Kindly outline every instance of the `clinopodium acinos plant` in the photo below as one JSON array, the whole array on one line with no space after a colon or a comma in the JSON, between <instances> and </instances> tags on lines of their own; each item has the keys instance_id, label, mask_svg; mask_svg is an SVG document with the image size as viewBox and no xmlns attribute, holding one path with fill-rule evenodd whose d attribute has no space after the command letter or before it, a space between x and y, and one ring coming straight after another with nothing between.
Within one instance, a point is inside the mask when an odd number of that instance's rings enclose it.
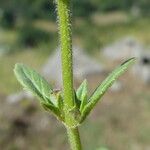
<instances>
[{"instance_id":1,"label":"clinopodium acinos plant","mask_svg":"<svg viewBox=\"0 0 150 150\"><path fill-rule=\"evenodd\" d=\"M63 90L58 92L54 92L53 89L44 78L39 75L36 71L22 64L16 64L14 71L16 76L18 80L26 90L28 90L38 97L39 101L44 108L48 111L53 113L57 118L59 120L63 123L66 128L68 135L69 142L72 150L82 150L81 142L79 134L78 128L94 108L98 101L100 101L102 97L108 89L120 75L124 73L130 65L134 63L135 59L133 58L129 59L118 67L98 86L90 97L88 97L87 85L87 81L85 79L76 91L74 90L73 83L73 76L72 53L72 43L71 20L71 0L55 0L58 19L59 36L61 49L62 67L63 86Z\"/></svg>"}]
</instances>

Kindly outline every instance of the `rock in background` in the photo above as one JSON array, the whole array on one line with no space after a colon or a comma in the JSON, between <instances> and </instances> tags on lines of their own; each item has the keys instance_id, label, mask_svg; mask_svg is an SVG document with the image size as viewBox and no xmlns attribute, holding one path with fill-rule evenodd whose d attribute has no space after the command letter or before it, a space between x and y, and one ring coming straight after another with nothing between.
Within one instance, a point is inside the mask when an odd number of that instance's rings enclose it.
<instances>
[{"instance_id":1,"label":"rock in background","mask_svg":"<svg viewBox=\"0 0 150 150\"><path fill-rule=\"evenodd\" d=\"M150 51L147 50L147 51L143 53L139 59L137 59L137 63L134 65L133 70L135 76L141 79L144 83L144 84L149 85L150 85Z\"/></svg>"},{"instance_id":2,"label":"rock in background","mask_svg":"<svg viewBox=\"0 0 150 150\"><path fill-rule=\"evenodd\" d=\"M137 58L137 62L133 66L133 73L134 77L138 80L140 79L144 84L145 85L150 85L150 53L149 49L147 49L140 43L135 39L131 37L126 37L120 40L121 41L116 41L116 42L110 45L103 48L102 52L106 59L109 59L109 61L120 61L128 59L132 57L136 57Z\"/></svg>"},{"instance_id":3,"label":"rock in background","mask_svg":"<svg viewBox=\"0 0 150 150\"><path fill-rule=\"evenodd\" d=\"M109 45L104 48L103 48L102 52L104 56L110 60L122 60L127 59L131 57L135 57L139 58L140 57L142 52L144 49L143 45L140 43L135 39L131 37L126 37Z\"/></svg>"}]
</instances>

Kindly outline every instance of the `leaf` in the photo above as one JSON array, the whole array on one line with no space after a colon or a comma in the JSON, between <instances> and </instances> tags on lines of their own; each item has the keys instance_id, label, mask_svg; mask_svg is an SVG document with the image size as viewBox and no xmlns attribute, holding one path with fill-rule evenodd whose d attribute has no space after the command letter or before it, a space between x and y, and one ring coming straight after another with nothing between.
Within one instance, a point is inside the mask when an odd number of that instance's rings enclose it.
<instances>
[{"instance_id":1,"label":"leaf","mask_svg":"<svg viewBox=\"0 0 150 150\"><path fill-rule=\"evenodd\" d=\"M117 78L125 72L128 68L130 66L135 62L135 58L132 58L128 60L123 63L118 67L103 81L101 85L99 85L91 96L88 103L85 107L82 113L82 120L86 119L85 118L90 112L96 104L101 98L105 93L110 86L114 83Z\"/></svg>"},{"instance_id":2,"label":"leaf","mask_svg":"<svg viewBox=\"0 0 150 150\"><path fill-rule=\"evenodd\" d=\"M40 98L40 101L45 103L45 102L53 104L57 104L56 103L53 99L53 102L50 98L50 94L52 91L51 87L50 86L44 78L40 76L37 72L30 68L22 64L16 64L15 67L14 72L18 80L22 85L24 88L32 92L32 93Z\"/></svg>"},{"instance_id":3,"label":"leaf","mask_svg":"<svg viewBox=\"0 0 150 150\"><path fill-rule=\"evenodd\" d=\"M63 112L64 103L62 93L60 90L59 92L55 94L55 96L57 101L57 105L60 111Z\"/></svg>"},{"instance_id":4,"label":"leaf","mask_svg":"<svg viewBox=\"0 0 150 150\"><path fill-rule=\"evenodd\" d=\"M77 90L76 94L78 99L81 101L80 107L80 111L82 111L84 107L87 103L87 91L88 93L87 86L87 80L84 80L80 86Z\"/></svg>"},{"instance_id":5,"label":"leaf","mask_svg":"<svg viewBox=\"0 0 150 150\"><path fill-rule=\"evenodd\" d=\"M43 107L46 111L51 111L59 120L63 121L63 115L62 117L61 113L58 108L53 105L49 103L41 103Z\"/></svg>"},{"instance_id":6,"label":"leaf","mask_svg":"<svg viewBox=\"0 0 150 150\"><path fill-rule=\"evenodd\" d=\"M74 88L74 97L75 107L79 109L80 109L81 102L82 101L77 98L77 94Z\"/></svg>"}]
</instances>

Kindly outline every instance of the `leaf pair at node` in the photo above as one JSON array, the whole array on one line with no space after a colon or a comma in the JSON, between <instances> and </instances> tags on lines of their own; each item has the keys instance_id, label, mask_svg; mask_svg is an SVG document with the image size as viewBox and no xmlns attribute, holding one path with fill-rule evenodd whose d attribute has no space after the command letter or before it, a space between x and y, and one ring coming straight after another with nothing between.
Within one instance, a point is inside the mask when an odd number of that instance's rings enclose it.
<instances>
[{"instance_id":1,"label":"leaf pair at node","mask_svg":"<svg viewBox=\"0 0 150 150\"><path fill-rule=\"evenodd\" d=\"M15 67L14 71L17 78L24 88L28 90L38 97L40 102L45 109L52 112L58 119L65 123L65 119L64 106L65 106L62 91L53 91L52 87L50 86L46 80L42 77L34 70L22 64L16 64ZM114 83L117 78L127 70L130 65L134 63L135 59L131 58L119 66L96 88L92 95L88 98L88 93L87 82L85 79L82 83L77 90L74 95L75 102L75 106L71 111L72 115L75 119L77 118L75 125L82 123L84 120L86 118L97 103L102 97L110 86ZM78 117L76 117L76 112L77 114ZM67 111L70 112L70 110Z\"/></svg>"}]
</instances>

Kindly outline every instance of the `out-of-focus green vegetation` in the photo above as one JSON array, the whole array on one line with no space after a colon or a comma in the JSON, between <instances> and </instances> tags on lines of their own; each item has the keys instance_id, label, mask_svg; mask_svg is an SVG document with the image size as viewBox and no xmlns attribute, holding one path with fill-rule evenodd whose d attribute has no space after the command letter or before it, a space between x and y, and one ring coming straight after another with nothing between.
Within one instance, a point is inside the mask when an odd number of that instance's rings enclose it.
<instances>
[{"instance_id":1,"label":"out-of-focus green vegetation","mask_svg":"<svg viewBox=\"0 0 150 150\"><path fill-rule=\"evenodd\" d=\"M85 0L79 1L81 0L75 0L74 2L73 0L74 16L86 17L90 15L94 12L106 12L120 10L130 11L133 7L137 7L140 11L141 13L145 15L149 15L150 13L149 7L150 3L150 1L148 0L91 0ZM1 10L4 14L9 11L10 13L11 11L13 16L14 15L19 19L36 19L38 18L51 19L49 18L54 19L55 14L54 1L40 0L32 0L34 1L26 0L21 1L19 0L12 0L14 1L9 0L5 1L6 0L1 0L0 5L1 3L0 8Z\"/></svg>"},{"instance_id":2,"label":"out-of-focus green vegetation","mask_svg":"<svg viewBox=\"0 0 150 150\"><path fill-rule=\"evenodd\" d=\"M98 49L109 42L113 41L114 37L118 38L124 34L124 33L137 34L140 32L140 36L144 42L148 42L147 38L148 34L145 34L149 28L148 26L149 22L148 17L150 13L149 4L149 0L94 0L74 0L73 3L73 16L75 24L73 30L74 28L74 34L76 37L76 41L82 43L89 52L96 49ZM36 0L32 1L26 0L19 1L21 0L1 0L0 5L0 27L7 32L13 33L13 35L19 40L11 39L15 42L10 42L10 40L6 40L7 46L11 47L10 49L17 50L19 46L38 46L45 41L50 40L52 45L57 42L56 39L56 31L57 29L55 25L54 20L56 13L53 1L41 0ZM91 45L91 39L94 39ZM148 28L144 28L145 25ZM92 30L88 30L91 28L92 26ZM2 41L1 43L5 45ZM83 17L85 21L83 21ZM49 38L48 33L50 36Z\"/></svg>"},{"instance_id":3,"label":"out-of-focus green vegetation","mask_svg":"<svg viewBox=\"0 0 150 150\"><path fill-rule=\"evenodd\" d=\"M22 20L22 21L42 18L43 19L54 19L55 13L54 3L53 1L43 0L36 0L32 1L28 0L21 0L23 1L17 0L10 0L4 1L6 0L1 0L0 4L0 9L2 17L2 23L8 26L8 23L13 26L15 21ZM93 12L106 12L117 11L121 11L123 10L128 12L132 10L133 8L137 8L141 14L145 16L150 14L149 5L150 4L149 0L81 0L77 0L73 1L73 10L75 10L73 13L76 18L76 16L81 17L86 17L90 16Z\"/></svg>"},{"instance_id":4,"label":"out-of-focus green vegetation","mask_svg":"<svg viewBox=\"0 0 150 150\"><path fill-rule=\"evenodd\" d=\"M6 13L4 12L10 10L17 18L18 19L24 20L26 19L28 20L40 18L53 18L54 16L54 5L53 1L41 0L36 0L32 1L28 0L21 0L23 1L17 0L12 0L14 1L9 0L5 1L6 0L1 0L1 6L0 6L2 13Z\"/></svg>"},{"instance_id":5,"label":"out-of-focus green vegetation","mask_svg":"<svg viewBox=\"0 0 150 150\"><path fill-rule=\"evenodd\" d=\"M149 6L150 2L147 0L93 0L92 2L95 7L96 5L96 8L100 11L105 11L103 12L109 11L120 10L124 10L128 11L134 7L138 7L141 11L144 14L149 15Z\"/></svg>"},{"instance_id":6,"label":"out-of-focus green vegetation","mask_svg":"<svg viewBox=\"0 0 150 150\"><path fill-rule=\"evenodd\" d=\"M108 44L115 41L117 39L121 38L121 37L130 35L131 36L137 37L137 39L146 45L150 44L149 43L150 38L148 33L150 32L150 28L149 26L150 20L147 18L143 18L135 20L130 19L126 22L125 23L120 20L120 22L116 23L115 22L103 24L95 22L90 22L92 21L87 22L83 22L76 26L74 32L76 37L75 37L79 43L84 43L85 48L89 53L91 52L92 53L98 51L103 47ZM104 14L105 19L107 20L107 15ZM130 18L129 15L128 18ZM102 16L99 18L100 19ZM92 43L91 41L92 39Z\"/></svg>"},{"instance_id":7,"label":"out-of-focus green vegetation","mask_svg":"<svg viewBox=\"0 0 150 150\"><path fill-rule=\"evenodd\" d=\"M18 39L18 43L19 43L24 46L27 47L34 47L42 43L43 42L49 43L47 42L51 41L50 34L48 33L44 30L39 29L31 26L30 25L26 25L24 26L19 30Z\"/></svg>"}]
</instances>

